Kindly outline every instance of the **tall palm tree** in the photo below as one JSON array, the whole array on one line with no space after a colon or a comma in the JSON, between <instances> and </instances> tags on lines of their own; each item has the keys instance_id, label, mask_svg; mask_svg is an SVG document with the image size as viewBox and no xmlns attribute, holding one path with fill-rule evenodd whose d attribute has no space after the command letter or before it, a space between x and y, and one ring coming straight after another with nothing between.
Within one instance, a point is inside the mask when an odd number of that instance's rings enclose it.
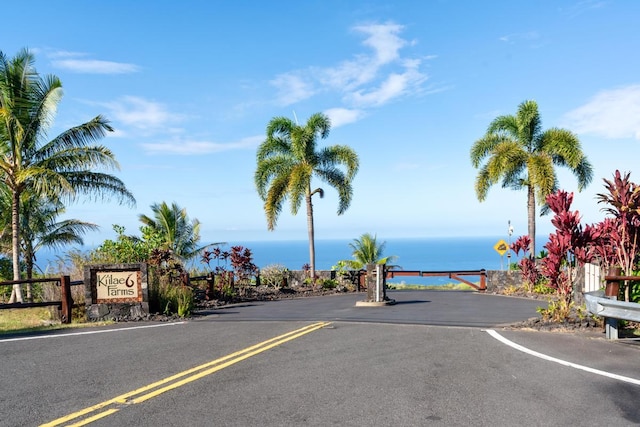
<instances>
[{"instance_id":1,"label":"tall palm tree","mask_svg":"<svg viewBox=\"0 0 640 427\"><path fill-rule=\"evenodd\" d=\"M354 239L349 245L351 247L353 260L348 260L347 262L350 267L356 269L360 269L364 267L368 264L387 264L396 260L397 256L393 255L389 256L383 256L386 242L377 242L377 236L369 233L363 233L358 239Z\"/></svg>"},{"instance_id":2,"label":"tall palm tree","mask_svg":"<svg viewBox=\"0 0 640 427\"><path fill-rule=\"evenodd\" d=\"M528 223L528 234L531 240L530 249L530 256L535 256L535 229L536 199L543 205L547 196L557 189L558 185L555 166L566 166L577 179L579 192L591 182L593 173L591 165L582 151L580 143L576 135L566 129L554 128L543 131L537 103L530 100L519 105L516 115L506 115L497 117L491 122L485 135L474 143L470 152L472 165L479 170L475 184L475 190L479 201L484 201L491 186L502 180L502 187L518 190L527 189Z\"/></svg>"},{"instance_id":3,"label":"tall palm tree","mask_svg":"<svg viewBox=\"0 0 640 427\"><path fill-rule=\"evenodd\" d=\"M291 204L291 214L296 215L304 199L306 207L309 244L311 278L315 281L315 251L312 195L318 194L322 198L325 191L321 188L312 189L312 179L316 177L335 188L339 196L338 215L343 214L349 206L352 198L352 183L359 166L358 156L353 149L344 145L335 145L317 149L317 137L324 139L328 137L330 129L330 120L325 114L317 113L310 117L305 125L301 126L284 117L273 118L269 123L266 130L267 138L259 147L257 153L257 167L254 178L258 193L263 201L269 230L274 230L285 200L289 197Z\"/></svg>"},{"instance_id":4,"label":"tall palm tree","mask_svg":"<svg viewBox=\"0 0 640 427\"><path fill-rule=\"evenodd\" d=\"M150 227L157 235L161 239L162 249L171 250L174 255L180 259L185 260L193 258L202 248L198 247L198 243L200 239L200 222L196 219L190 220L188 216L185 208L181 208L174 202L170 207L166 202L151 204L151 209L153 213L153 218L143 214L139 215L140 221L146 226Z\"/></svg>"},{"instance_id":5,"label":"tall palm tree","mask_svg":"<svg viewBox=\"0 0 640 427\"><path fill-rule=\"evenodd\" d=\"M21 252L27 279L32 279L35 265L37 252L43 248L62 248L67 245L72 244L83 245L82 235L88 231L94 231L99 229L98 225L74 219L67 219L58 221L58 217L65 213L65 206L59 201L54 201L39 197L33 197L26 193L23 193L20 210ZM6 192L0 191L0 227L10 230L10 214L11 198ZM6 236L0 236L0 252L11 253L11 240L8 232ZM27 300L31 302L31 286L27 283Z\"/></svg>"},{"instance_id":6,"label":"tall palm tree","mask_svg":"<svg viewBox=\"0 0 640 427\"><path fill-rule=\"evenodd\" d=\"M20 280L20 206L22 194L27 191L34 196L44 196L63 201L73 201L81 194L102 198L113 195L121 202L135 204L135 200L122 181L111 174L95 171L101 169L119 169L118 164L113 153L104 146L91 144L113 130L107 121L100 115L88 122L71 128L48 141L48 132L52 125L58 105L62 97L62 84L56 76L41 77L34 68L34 56L25 48L10 60L0 51L0 179L8 188L12 196L11 213L13 272L14 280ZM22 301L20 285L16 285L13 289L11 301Z\"/></svg>"}]
</instances>

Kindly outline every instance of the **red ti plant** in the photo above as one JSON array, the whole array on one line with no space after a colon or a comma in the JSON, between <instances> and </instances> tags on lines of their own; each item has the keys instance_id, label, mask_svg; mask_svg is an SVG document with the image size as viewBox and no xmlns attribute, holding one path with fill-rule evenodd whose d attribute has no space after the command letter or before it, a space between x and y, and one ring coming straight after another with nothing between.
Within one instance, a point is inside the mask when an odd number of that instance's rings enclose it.
<instances>
[{"instance_id":1,"label":"red ti plant","mask_svg":"<svg viewBox=\"0 0 640 427\"><path fill-rule=\"evenodd\" d=\"M542 260L542 272L549 279L547 286L556 289L562 298L567 315L572 299L572 294L577 267L594 259L596 254L594 247L594 242L599 236L600 231L596 227L588 226L583 229L580 220L579 212L570 210L574 195L561 190L547 196L546 200L549 207L555 214L551 221L557 230L551 234L545 248L549 254Z\"/></svg>"},{"instance_id":2,"label":"red ti plant","mask_svg":"<svg viewBox=\"0 0 640 427\"><path fill-rule=\"evenodd\" d=\"M537 268L534 258L532 256L523 256L519 262L519 266L523 280L527 284L529 292L533 292L533 287L537 284L541 277L541 275ZM521 252L525 255L529 252L531 239L528 235L523 235L516 240L511 246L511 248L517 256Z\"/></svg>"},{"instance_id":3,"label":"red ti plant","mask_svg":"<svg viewBox=\"0 0 640 427\"><path fill-rule=\"evenodd\" d=\"M240 283L245 285L249 283L251 276L255 276L259 270L257 266L253 262L253 257L252 252L249 248L245 248L242 246L232 246L230 256L231 265L237 279Z\"/></svg>"},{"instance_id":4,"label":"red ti plant","mask_svg":"<svg viewBox=\"0 0 640 427\"><path fill-rule=\"evenodd\" d=\"M640 233L640 186L630 181L630 173L621 174L617 169L612 180L604 180L608 194L598 194L598 203L604 203L610 206L602 209L603 211L612 215L609 222L602 226L606 229L608 240L603 245L603 249L608 251L606 255L612 263L618 264L622 268L624 275L631 275L634 268L637 255Z\"/></svg>"}]
</instances>

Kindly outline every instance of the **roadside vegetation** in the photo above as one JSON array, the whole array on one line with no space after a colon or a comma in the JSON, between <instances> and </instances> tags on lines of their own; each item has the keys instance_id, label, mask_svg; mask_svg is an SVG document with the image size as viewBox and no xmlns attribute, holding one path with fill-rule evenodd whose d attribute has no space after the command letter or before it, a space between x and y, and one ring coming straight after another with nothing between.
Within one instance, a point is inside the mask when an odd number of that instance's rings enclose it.
<instances>
[{"instance_id":1,"label":"roadside vegetation","mask_svg":"<svg viewBox=\"0 0 640 427\"><path fill-rule=\"evenodd\" d=\"M400 269L396 256L384 254L385 243L378 240L376 234L366 232L351 242L352 259L336 260L331 277L319 277L316 271L314 237L313 196L323 197L325 189L314 186L318 180L334 188L338 194L338 216L346 213L354 196L354 179L360 166L357 153L347 145L320 146L319 141L328 138L331 125L329 117L317 112L302 125L283 117L274 117L266 126L266 138L257 149L254 179L257 195L261 199L269 230L275 230L278 218L288 201L294 216L305 202L310 260L297 273L277 264L260 269L254 263L251 249L229 243L201 243L200 220L188 216L187 209L174 202L160 201L149 206L150 212L139 214L140 227L132 233L114 223L115 238L106 240L89 252L69 251L47 275L69 275L72 281L83 281L85 265L147 262L150 310L158 315L189 317L198 305L252 299L356 291L360 272L368 264L384 264L387 269ZM574 194L560 189L555 168L566 168L576 177L578 192L592 181L593 170L576 136L566 129L543 129L535 101L521 102L515 115L498 116L489 124L486 134L475 142L470 149L471 165L479 171L475 183L477 199L483 201L494 184L527 192L528 234L515 240L511 249L523 257L516 266L523 278L523 288L503 290L508 294L525 293L551 297L548 307L541 310L541 316L559 322L582 310L573 299L578 268L588 262L602 266L605 272L617 266L624 275L635 275L638 270L638 246L640 242L640 187L631 181L629 173L614 172L613 179L604 179L605 190L597 199L607 217L600 224L581 225L579 212L570 210ZM120 167L112 151L97 142L114 129L101 114L52 138L47 135L62 97L62 84L56 76L40 76L34 68L34 55L25 49L11 58L0 52L0 282L44 276L37 268L36 255L39 248L64 248L71 244L82 245L84 235L99 226L81 219L60 219L69 205L83 199L112 200L135 207L135 199L123 182L110 172ZM0 332L14 329L47 327L57 321L48 308L0 311ZM0 303L53 301L60 297L58 288L36 284L0 286ZM539 207L541 213L551 213L554 230L539 257L535 258L535 217ZM640 282L621 285L619 300L640 302ZM468 285L452 284L435 287L393 283L393 289L468 290ZM84 319L84 290L79 286L73 288L74 319Z\"/></svg>"}]
</instances>

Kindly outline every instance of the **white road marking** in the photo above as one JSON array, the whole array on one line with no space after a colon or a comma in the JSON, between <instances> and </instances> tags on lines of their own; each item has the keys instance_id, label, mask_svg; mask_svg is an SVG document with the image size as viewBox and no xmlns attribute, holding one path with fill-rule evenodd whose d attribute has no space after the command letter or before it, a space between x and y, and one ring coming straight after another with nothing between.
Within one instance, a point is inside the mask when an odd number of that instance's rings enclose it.
<instances>
[{"instance_id":1,"label":"white road marking","mask_svg":"<svg viewBox=\"0 0 640 427\"><path fill-rule=\"evenodd\" d=\"M522 346L507 339L494 330L486 330L486 332L494 338L515 349L539 358L584 371L636 385L640 385L640 380L600 370L577 364L540 353Z\"/></svg>"},{"instance_id":2,"label":"white road marking","mask_svg":"<svg viewBox=\"0 0 640 427\"><path fill-rule=\"evenodd\" d=\"M49 335L42 335L16 338L0 339L0 343L4 342L19 341L23 341L41 339L59 338L73 336L85 335L89 335L103 333L117 332L160 327L178 325L187 323L183 321L181 322L177 322L165 323L150 325L127 327L120 328L78 332L61 334Z\"/></svg>"}]
</instances>

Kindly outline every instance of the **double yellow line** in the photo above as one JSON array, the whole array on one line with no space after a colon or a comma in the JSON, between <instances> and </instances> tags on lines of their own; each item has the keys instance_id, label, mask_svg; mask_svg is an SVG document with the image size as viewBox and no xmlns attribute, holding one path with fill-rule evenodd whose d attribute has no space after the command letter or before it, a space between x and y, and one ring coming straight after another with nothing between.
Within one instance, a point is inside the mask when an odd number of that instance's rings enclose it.
<instances>
[{"instance_id":1,"label":"double yellow line","mask_svg":"<svg viewBox=\"0 0 640 427\"><path fill-rule=\"evenodd\" d=\"M209 375L258 354L329 325L329 322L318 322L276 337L204 364L174 375L140 388L57 419L40 426L45 427L65 425L68 427L85 425L115 413L127 405L137 404L184 385ZM72 424L66 424L81 417L82 419Z\"/></svg>"}]
</instances>

